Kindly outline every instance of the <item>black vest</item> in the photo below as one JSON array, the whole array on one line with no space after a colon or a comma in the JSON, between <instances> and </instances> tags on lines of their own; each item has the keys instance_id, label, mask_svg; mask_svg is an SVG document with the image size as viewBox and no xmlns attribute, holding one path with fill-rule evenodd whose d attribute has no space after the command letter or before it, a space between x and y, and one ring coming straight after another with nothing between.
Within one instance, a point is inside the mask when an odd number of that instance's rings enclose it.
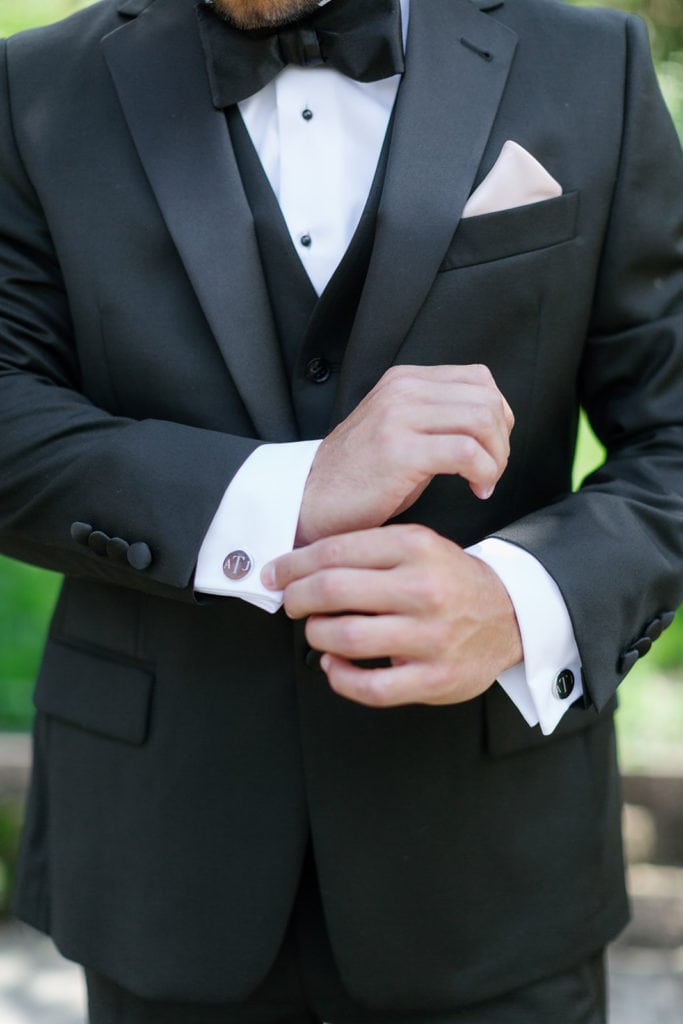
<instances>
[{"instance_id":1,"label":"black vest","mask_svg":"<svg viewBox=\"0 0 683 1024\"><path fill-rule=\"evenodd\" d=\"M377 213L385 174L391 130L390 122L366 204L357 228L343 258L321 296L317 295L295 249L278 203L237 107L233 106L226 111L231 138L245 193L252 212L261 260L279 341L291 385L292 400L302 440L317 438L328 434L341 366L364 285L374 242Z\"/></svg>"}]
</instances>

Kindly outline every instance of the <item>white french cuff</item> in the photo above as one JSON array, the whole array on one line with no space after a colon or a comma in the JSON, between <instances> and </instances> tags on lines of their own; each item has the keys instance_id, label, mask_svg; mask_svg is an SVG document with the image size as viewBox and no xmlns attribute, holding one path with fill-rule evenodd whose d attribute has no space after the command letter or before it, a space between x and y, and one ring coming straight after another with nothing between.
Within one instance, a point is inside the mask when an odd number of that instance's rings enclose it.
<instances>
[{"instance_id":1,"label":"white french cuff","mask_svg":"<svg viewBox=\"0 0 683 1024\"><path fill-rule=\"evenodd\" d=\"M194 583L195 591L226 597L238 597L272 614L282 606L282 593L265 589L260 580L261 570L270 560L293 549L302 499L307 478L320 440L277 444L265 444L256 449L243 464L230 483L210 525L199 552Z\"/></svg>"},{"instance_id":2,"label":"white french cuff","mask_svg":"<svg viewBox=\"0 0 683 1024\"><path fill-rule=\"evenodd\" d=\"M487 538L466 551L490 565L505 587L513 604L522 639L524 661L499 674L498 681L530 726L539 724L544 735L552 733L570 706L583 695L580 658L568 610L557 584L535 557L523 549L497 538Z\"/></svg>"}]
</instances>

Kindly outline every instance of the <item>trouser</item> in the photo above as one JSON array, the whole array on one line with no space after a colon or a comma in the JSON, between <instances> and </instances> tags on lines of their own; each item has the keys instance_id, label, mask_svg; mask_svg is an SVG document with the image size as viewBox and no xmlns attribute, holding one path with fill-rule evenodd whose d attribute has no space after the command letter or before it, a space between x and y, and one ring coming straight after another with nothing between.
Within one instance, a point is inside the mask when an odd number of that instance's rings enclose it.
<instances>
[{"instance_id":1,"label":"trouser","mask_svg":"<svg viewBox=\"0 0 683 1024\"><path fill-rule=\"evenodd\" d=\"M320 1024L324 1021L330 1024L607 1024L604 958L602 952L555 975L475 1006L461 1007L449 1011L406 1014L376 1011L357 1004L347 992L336 968L323 916L314 866L309 856L288 930L279 954L266 978L244 1003L236 1004L197 1004L146 1000L130 993L102 975L86 969L91 1024Z\"/></svg>"}]
</instances>

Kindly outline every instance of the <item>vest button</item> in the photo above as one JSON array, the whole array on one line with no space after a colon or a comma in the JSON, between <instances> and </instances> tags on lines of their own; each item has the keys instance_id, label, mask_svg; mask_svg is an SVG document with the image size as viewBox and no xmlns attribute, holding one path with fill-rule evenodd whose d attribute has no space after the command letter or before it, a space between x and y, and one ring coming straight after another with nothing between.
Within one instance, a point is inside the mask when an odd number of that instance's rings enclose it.
<instances>
[{"instance_id":1,"label":"vest button","mask_svg":"<svg viewBox=\"0 0 683 1024\"><path fill-rule=\"evenodd\" d=\"M305 375L308 380L314 383L318 384L326 382L329 378L331 374L331 369L330 365L326 359L319 357L315 357L308 361L305 370Z\"/></svg>"}]
</instances>

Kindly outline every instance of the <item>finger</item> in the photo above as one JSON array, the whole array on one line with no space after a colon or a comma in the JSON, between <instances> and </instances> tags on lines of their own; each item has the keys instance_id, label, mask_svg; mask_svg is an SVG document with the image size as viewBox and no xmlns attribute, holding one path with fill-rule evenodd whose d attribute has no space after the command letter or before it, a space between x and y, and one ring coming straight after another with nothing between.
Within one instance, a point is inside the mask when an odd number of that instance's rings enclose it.
<instances>
[{"instance_id":1,"label":"finger","mask_svg":"<svg viewBox=\"0 0 683 1024\"><path fill-rule=\"evenodd\" d=\"M461 548L425 527L398 524L381 529L379 537L374 530L352 535L369 546L363 551L363 543L351 548L351 555L356 558L359 554L370 564L357 567L334 566L317 568L309 574L291 582L284 590L285 609L291 618L303 618L313 614L335 614L352 611L370 614L410 615L433 623L436 616L442 614L446 589L453 595L458 580L468 578L471 559ZM446 603L452 605L452 596Z\"/></svg>"},{"instance_id":2,"label":"finger","mask_svg":"<svg viewBox=\"0 0 683 1024\"><path fill-rule=\"evenodd\" d=\"M497 465L506 466L510 451L510 435L500 399L469 393L463 398L454 395L447 401L417 403L390 418L375 432L376 459L381 460L385 452L389 460L400 461L404 464L410 464L412 439L427 436L471 436L493 458Z\"/></svg>"},{"instance_id":3,"label":"finger","mask_svg":"<svg viewBox=\"0 0 683 1024\"><path fill-rule=\"evenodd\" d=\"M332 568L320 570L294 581L284 589L284 609L290 618L301 619L317 614L330 615L353 611L369 614L390 613L410 610L408 601L400 598L400 589L396 583L386 579L386 574L392 570Z\"/></svg>"},{"instance_id":4,"label":"finger","mask_svg":"<svg viewBox=\"0 0 683 1024\"><path fill-rule=\"evenodd\" d=\"M511 409L501 392L492 384L488 386L466 381L429 381L418 378L407 378L377 392L376 402L387 406L385 414L390 424L411 426L415 429L449 432L458 432L471 426L475 429L494 429L508 437L514 421Z\"/></svg>"},{"instance_id":5,"label":"finger","mask_svg":"<svg viewBox=\"0 0 683 1024\"><path fill-rule=\"evenodd\" d=\"M431 386L425 390L403 395L379 416L373 432L373 458L380 472L399 469L406 482L412 481L416 486L439 473L461 474L477 491L490 492L506 468L510 453L509 430L500 393L489 394L480 388L447 388Z\"/></svg>"},{"instance_id":6,"label":"finger","mask_svg":"<svg viewBox=\"0 0 683 1024\"><path fill-rule=\"evenodd\" d=\"M426 630L410 616L386 614L382 615L364 615L348 614L340 616L314 615L308 618L306 625L306 639L313 649L348 659L374 659L387 657L408 661L414 658L426 658L429 654L430 646Z\"/></svg>"},{"instance_id":7,"label":"finger","mask_svg":"<svg viewBox=\"0 0 683 1024\"><path fill-rule=\"evenodd\" d=\"M325 538L281 556L265 566L262 572L262 581L272 589L284 590L296 580L301 579L321 570L335 567L380 569L393 567L403 559L404 553L400 534L407 531L432 533L424 528L407 525L393 525L337 535Z\"/></svg>"},{"instance_id":8,"label":"finger","mask_svg":"<svg viewBox=\"0 0 683 1024\"><path fill-rule=\"evenodd\" d=\"M390 367L382 376L374 388L393 386L405 381L416 380L422 380L430 383L449 382L459 382L475 384L486 386L495 385L495 381L489 368L483 364L439 364L431 365L409 364L400 364Z\"/></svg>"},{"instance_id":9,"label":"finger","mask_svg":"<svg viewBox=\"0 0 683 1024\"><path fill-rule=\"evenodd\" d=\"M512 430L514 423L514 416L508 402L497 386L489 369L482 364L447 365L419 366L409 365L392 367L383 376L370 394L379 394L387 389L408 395L425 393L435 402L440 399L447 402L452 402L452 386L462 386L475 389L495 400L501 411L508 433Z\"/></svg>"},{"instance_id":10,"label":"finger","mask_svg":"<svg viewBox=\"0 0 683 1024\"><path fill-rule=\"evenodd\" d=\"M321 657L321 667L327 676L331 688L339 695L369 707L384 708L416 703L443 704L453 703L453 697L441 697L437 686L431 676L429 666L415 661L383 668L369 669L360 667L343 658L327 653Z\"/></svg>"},{"instance_id":11,"label":"finger","mask_svg":"<svg viewBox=\"0 0 683 1024\"><path fill-rule=\"evenodd\" d=\"M440 435L415 435L406 446L407 455L413 462L419 473L433 477L440 474L458 475L467 481L479 497L489 497L507 466L507 455L496 460L477 439L469 435L444 436Z\"/></svg>"}]
</instances>

